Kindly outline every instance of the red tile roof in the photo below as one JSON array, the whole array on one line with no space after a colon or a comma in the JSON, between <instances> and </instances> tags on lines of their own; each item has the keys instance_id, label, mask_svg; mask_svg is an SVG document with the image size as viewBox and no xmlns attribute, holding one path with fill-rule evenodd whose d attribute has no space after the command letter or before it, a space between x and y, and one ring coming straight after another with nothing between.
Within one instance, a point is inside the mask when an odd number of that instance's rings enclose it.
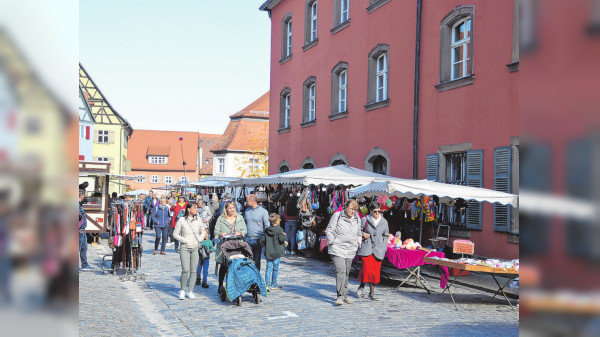
<instances>
[{"instance_id":1,"label":"red tile roof","mask_svg":"<svg viewBox=\"0 0 600 337\"><path fill-rule=\"evenodd\" d=\"M202 150L202 163L200 164L199 175L212 175L213 171L213 153L209 151L218 142L222 135L210 134L199 134L199 146ZM208 158L208 165L205 163Z\"/></svg>"},{"instance_id":2,"label":"red tile roof","mask_svg":"<svg viewBox=\"0 0 600 337\"><path fill-rule=\"evenodd\" d=\"M233 119L239 117L248 117L269 119L269 102L270 92L267 92L259 98L246 107L240 111L230 116Z\"/></svg>"},{"instance_id":3,"label":"red tile roof","mask_svg":"<svg viewBox=\"0 0 600 337\"><path fill-rule=\"evenodd\" d=\"M183 152L186 163L186 170L188 173L197 171L198 147L199 134L195 132L171 131L143 130L135 129L129 141L127 153L127 159L131 161L131 171L144 170L183 171L182 147L183 145ZM168 156L168 164L150 164L148 161L148 155L164 155ZM179 137L183 137L183 141L179 141Z\"/></svg>"},{"instance_id":4,"label":"red tile roof","mask_svg":"<svg viewBox=\"0 0 600 337\"><path fill-rule=\"evenodd\" d=\"M211 152L240 151L244 151L248 152L257 151L259 147L265 147L265 151L268 144L269 91L258 99L239 112L230 116L231 119L223 135L217 144L212 148Z\"/></svg>"}]
</instances>

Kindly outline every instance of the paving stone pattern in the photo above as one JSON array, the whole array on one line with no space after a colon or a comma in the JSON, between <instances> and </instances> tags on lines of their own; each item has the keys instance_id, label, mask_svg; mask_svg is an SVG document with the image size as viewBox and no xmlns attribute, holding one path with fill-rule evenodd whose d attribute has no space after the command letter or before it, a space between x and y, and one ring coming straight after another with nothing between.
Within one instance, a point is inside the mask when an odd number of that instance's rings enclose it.
<instances>
[{"instance_id":1,"label":"paving stone pattern","mask_svg":"<svg viewBox=\"0 0 600 337\"><path fill-rule=\"evenodd\" d=\"M434 302L440 290L438 280L429 279L428 285L436 291L430 295L422 289L408 285L393 293L392 285L378 285L376 291L381 301L371 301L366 298L356 298L357 281L355 273L351 275L349 289L356 302L337 307L332 304L335 297L335 279L332 263L311 259L306 260L301 256L284 256L281 261L278 280L283 289L270 292L258 306L249 294L245 294L241 307L229 302L221 302L217 294L218 279L214 272L214 253L212 256L207 290L196 285L194 300L181 300L177 298L181 270L179 256L172 246L167 246L167 255L152 255L154 244L154 233L148 229L143 237L144 241L141 272L147 276L143 279L121 281L118 276L102 272L100 262L103 254L111 254L105 239L97 246L89 245L88 260L95 270L79 273L79 331L81 336L169 336L298 336L302 335L331 336L404 335L429 336L516 336L519 332L519 317L501 297L488 306L489 294L465 287L452 288L459 310L455 310L450 297L445 293ZM267 264L263 258L261 270L263 274Z\"/></svg>"}]
</instances>

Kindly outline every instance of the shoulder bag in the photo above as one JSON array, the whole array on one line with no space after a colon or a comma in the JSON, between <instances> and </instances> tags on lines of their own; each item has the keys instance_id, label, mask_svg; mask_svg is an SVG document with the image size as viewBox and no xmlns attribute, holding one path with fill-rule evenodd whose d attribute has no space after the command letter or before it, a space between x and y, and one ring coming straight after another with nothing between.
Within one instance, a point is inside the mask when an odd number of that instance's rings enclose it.
<instances>
[{"instance_id":1,"label":"shoulder bag","mask_svg":"<svg viewBox=\"0 0 600 337\"><path fill-rule=\"evenodd\" d=\"M193 229L193 228L185 218L185 223L187 224L198 243L198 249L199 257L201 261L204 261L210 258L210 252L206 247L201 244L201 242L196 235ZM203 226L203 224L200 225Z\"/></svg>"}]
</instances>

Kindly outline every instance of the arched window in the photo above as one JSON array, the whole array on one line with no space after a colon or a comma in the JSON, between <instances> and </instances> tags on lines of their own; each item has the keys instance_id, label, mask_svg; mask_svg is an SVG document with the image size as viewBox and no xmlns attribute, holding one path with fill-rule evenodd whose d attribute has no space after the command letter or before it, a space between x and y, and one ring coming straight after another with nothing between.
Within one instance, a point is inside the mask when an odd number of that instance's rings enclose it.
<instances>
[{"instance_id":1,"label":"arched window","mask_svg":"<svg viewBox=\"0 0 600 337\"><path fill-rule=\"evenodd\" d=\"M317 167L316 162L310 157L306 157L301 164L301 168L304 169L313 169Z\"/></svg>"},{"instance_id":2,"label":"arched window","mask_svg":"<svg viewBox=\"0 0 600 337\"><path fill-rule=\"evenodd\" d=\"M374 160L373 161L373 172L376 173L387 175L387 160L382 156L376 156Z\"/></svg>"},{"instance_id":3,"label":"arched window","mask_svg":"<svg viewBox=\"0 0 600 337\"><path fill-rule=\"evenodd\" d=\"M330 159L329 164L329 166L344 165L348 165L349 161L347 157L343 154L341 153L337 153Z\"/></svg>"},{"instance_id":4,"label":"arched window","mask_svg":"<svg viewBox=\"0 0 600 337\"><path fill-rule=\"evenodd\" d=\"M390 173L390 157L388 153L383 148L375 147L369 152L365 158L365 170L380 174L389 175Z\"/></svg>"},{"instance_id":5,"label":"arched window","mask_svg":"<svg viewBox=\"0 0 600 337\"><path fill-rule=\"evenodd\" d=\"M288 160L282 160L278 166L278 172L281 173L289 172L290 170L290 164L286 161Z\"/></svg>"},{"instance_id":6,"label":"arched window","mask_svg":"<svg viewBox=\"0 0 600 337\"><path fill-rule=\"evenodd\" d=\"M367 111L389 105L389 86L389 76L388 72L389 66L389 45L387 44L380 43L368 54L368 76L367 99Z\"/></svg>"}]
</instances>

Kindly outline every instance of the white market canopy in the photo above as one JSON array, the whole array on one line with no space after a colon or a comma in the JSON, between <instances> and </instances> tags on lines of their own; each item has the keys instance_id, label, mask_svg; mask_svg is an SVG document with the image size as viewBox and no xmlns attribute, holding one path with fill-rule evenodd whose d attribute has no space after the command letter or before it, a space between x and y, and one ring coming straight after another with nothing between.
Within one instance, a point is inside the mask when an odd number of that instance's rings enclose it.
<instances>
[{"instance_id":1,"label":"white market canopy","mask_svg":"<svg viewBox=\"0 0 600 337\"><path fill-rule=\"evenodd\" d=\"M139 196L139 195L143 194L148 195L148 190L142 189L137 189L137 190L126 192L125 195Z\"/></svg>"},{"instance_id":2,"label":"white market canopy","mask_svg":"<svg viewBox=\"0 0 600 337\"><path fill-rule=\"evenodd\" d=\"M237 180L239 180L239 178L233 177L208 177L200 179L198 181L189 183L187 184L193 186L210 187L224 187L229 186L230 182Z\"/></svg>"},{"instance_id":3,"label":"white market canopy","mask_svg":"<svg viewBox=\"0 0 600 337\"><path fill-rule=\"evenodd\" d=\"M518 206L518 195L511 194L488 189L442 183L426 180L415 180L394 178L387 180L375 180L370 183L363 186L351 189L349 192L350 197L385 195L395 195L399 197L416 198L435 195L439 197L440 203L447 203L455 199L460 198L469 201L496 203L504 205Z\"/></svg>"},{"instance_id":4,"label":"white market canopy","mask_svg":"<svg viewBox=\"0 0 600 337\"><path fill-rule=\"evenodd\" d=\"M386 179L393 179L392 177L371 172L343 165L311 169L301 169L278 174L255 178L243 178L231 182L229 186L245 186L250 187L254 186L279 184L288 185L302 185L306 186L313 185L349 185L358 186L370 183L375 179L383 180Z\"/></svg>"}]
</instances>

